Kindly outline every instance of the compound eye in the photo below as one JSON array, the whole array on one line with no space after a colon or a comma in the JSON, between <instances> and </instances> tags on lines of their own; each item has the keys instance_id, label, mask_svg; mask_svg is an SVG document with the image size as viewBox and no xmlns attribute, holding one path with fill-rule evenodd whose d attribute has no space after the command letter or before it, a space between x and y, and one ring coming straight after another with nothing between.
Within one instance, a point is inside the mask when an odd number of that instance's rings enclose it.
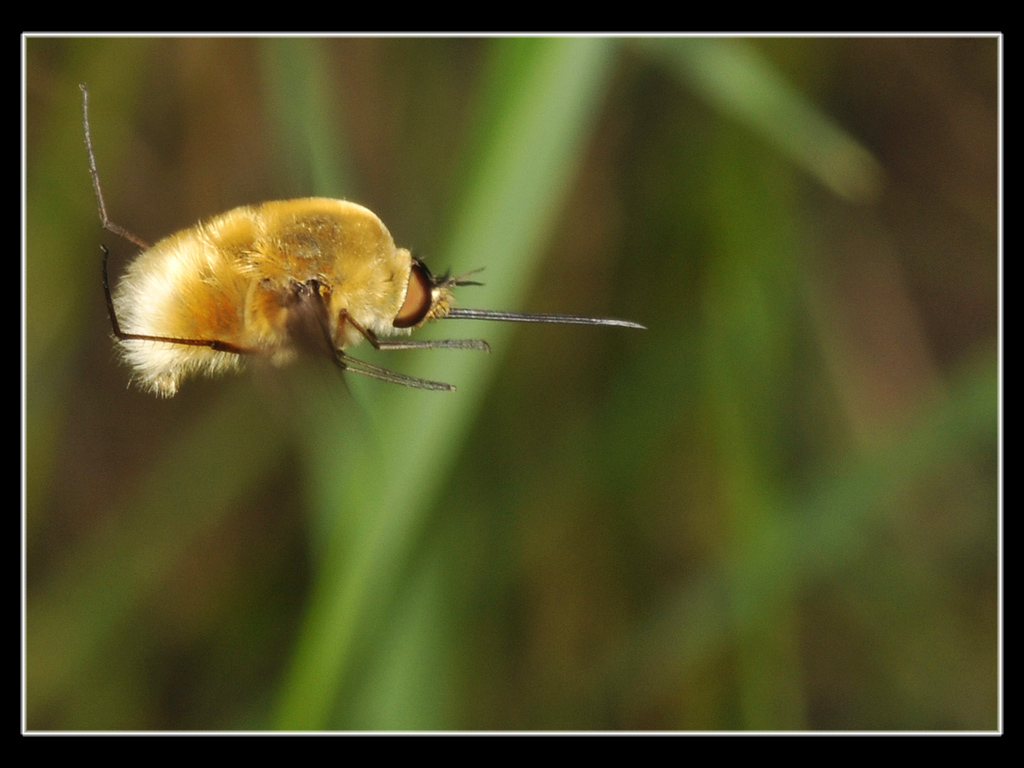
<instances>
[{"instance_id":1,"label":"compound eye","mask_svg":"<svg viewBox=\"0 0 1024 768\"><path fill-rule=\"evenodd\" d=\"M408 328L417 326L426 319L432 307L434 281L426 267L420 261L413 261L405 301L393 322L393 326L397 328Z\"/></svg>"}]
</instances>

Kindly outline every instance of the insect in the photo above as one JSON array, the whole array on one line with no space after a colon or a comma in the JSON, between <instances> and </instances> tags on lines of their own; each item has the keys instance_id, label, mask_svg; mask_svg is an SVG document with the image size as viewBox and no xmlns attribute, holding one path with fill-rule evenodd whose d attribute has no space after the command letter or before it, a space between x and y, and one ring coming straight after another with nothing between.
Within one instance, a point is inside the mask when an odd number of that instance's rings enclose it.
<instances>
[{"instance_id":1,"label":"insect","mask_svg":"<svg viewBox=\"0 0 1024 768\"><path fill-rule=\"evenodd\" d=\"M311 197L239 207L150 245L108 219L89 131L87 88L83 83L83 123L90 171L102 227L142 248L112 295L107 268L109 252L103 247L103 285L112 331L139 387L158 395L171 398L186 378L240 370L248 356L264 356L276 365L285 365L303 351L327 355L339 368L387 382L429 390L454 390L453 385L409 376L353 358L345 350L365 340L378 349L471 349L489 351L488 343L480 339L412 340L406 336L429 320L458 318L502 321L613 326L644 329L639 323L615 319L468 309L453 306L453 288L478 284L460 277L436 276L406 249L397 247L383 222L367 208L344 200Z\"/></svg>"}]
</instances>

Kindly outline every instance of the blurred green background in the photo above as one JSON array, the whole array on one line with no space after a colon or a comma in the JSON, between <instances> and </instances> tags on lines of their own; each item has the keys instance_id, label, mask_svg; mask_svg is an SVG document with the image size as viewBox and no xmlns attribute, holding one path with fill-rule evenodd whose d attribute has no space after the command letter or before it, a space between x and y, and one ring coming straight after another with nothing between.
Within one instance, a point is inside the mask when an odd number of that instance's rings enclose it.
<instances>
[{"instance_id":1,"label":"blurred green background","mask_svg":"<svg viewBox=\"0 0 1024 768\"><path fill-rule=\"evenodd\" d=\"M83 39L26 39L26 726L30 729L991 729L999 728L998 39ZM99 228L82 137L79 82L90 85L93 139L111 218L149 242L240 204L316 194L356 200L377 212L396 238L441 272L483 268L483 286L459 291L462 306L616 316L644 322L650 330L439 322L421 335L487 338L495 351L357 352L365 360L456 384L457 393L423 392L362 379L314 363L189 384L171 401L137 392L114 354L100 286L100 243L110 246L114 281L136 251Z\"/></svg>"}]
</instances>

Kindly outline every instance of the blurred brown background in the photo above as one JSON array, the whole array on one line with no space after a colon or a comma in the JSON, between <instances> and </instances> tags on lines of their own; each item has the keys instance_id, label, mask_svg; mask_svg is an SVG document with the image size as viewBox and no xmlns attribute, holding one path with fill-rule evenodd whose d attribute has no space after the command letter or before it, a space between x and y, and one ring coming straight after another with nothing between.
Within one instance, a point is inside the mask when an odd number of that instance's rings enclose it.
<instances>
[{"instance_id":1,"label":"blurred brown background","mask_svg":"<svg viewBox=\"0 0 1024 768\"><path fill-rule=\"evenodd\" d=\"M26 283L26 722L28 729L782 729L995 730L998 714L999 38L860 38L644 40L30 38L25 41ZM114 352L100 286L100 243L110 246L114 281L135 250L99 228L82 137L79 82L90 85L92 135L111 217L149 242L240 204L314 194L353 199L377 212L396 238L441 272L483 268L484 287L459 292L464 306L629 317L650 330L439 323L430 334L492 340L494 355L447 351L367 360L457 384L456 394L400 389L313 365L188 384L169 402L135 391Z\"/></svg>"}]
</instances>

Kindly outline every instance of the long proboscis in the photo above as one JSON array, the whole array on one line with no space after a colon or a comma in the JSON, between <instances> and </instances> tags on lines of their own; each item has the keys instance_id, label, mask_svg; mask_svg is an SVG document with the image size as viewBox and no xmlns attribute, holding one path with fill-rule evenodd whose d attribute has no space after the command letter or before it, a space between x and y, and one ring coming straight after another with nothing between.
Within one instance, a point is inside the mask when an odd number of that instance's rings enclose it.
<instances>
[{"instance_id":1,"label":"long proboscis","mask_svg":"<svg viewBox=\"0 0 1024 768\"><path fill-rule=\"evenodd\" d=\"M556 314L528 313L498 311L462 308L453 308L445 315L445 319L465 319L516 322L608 326L612 326L646 330L646 326L635 322L611 318L601 318Z\"/></svg>"}]
</instances>

